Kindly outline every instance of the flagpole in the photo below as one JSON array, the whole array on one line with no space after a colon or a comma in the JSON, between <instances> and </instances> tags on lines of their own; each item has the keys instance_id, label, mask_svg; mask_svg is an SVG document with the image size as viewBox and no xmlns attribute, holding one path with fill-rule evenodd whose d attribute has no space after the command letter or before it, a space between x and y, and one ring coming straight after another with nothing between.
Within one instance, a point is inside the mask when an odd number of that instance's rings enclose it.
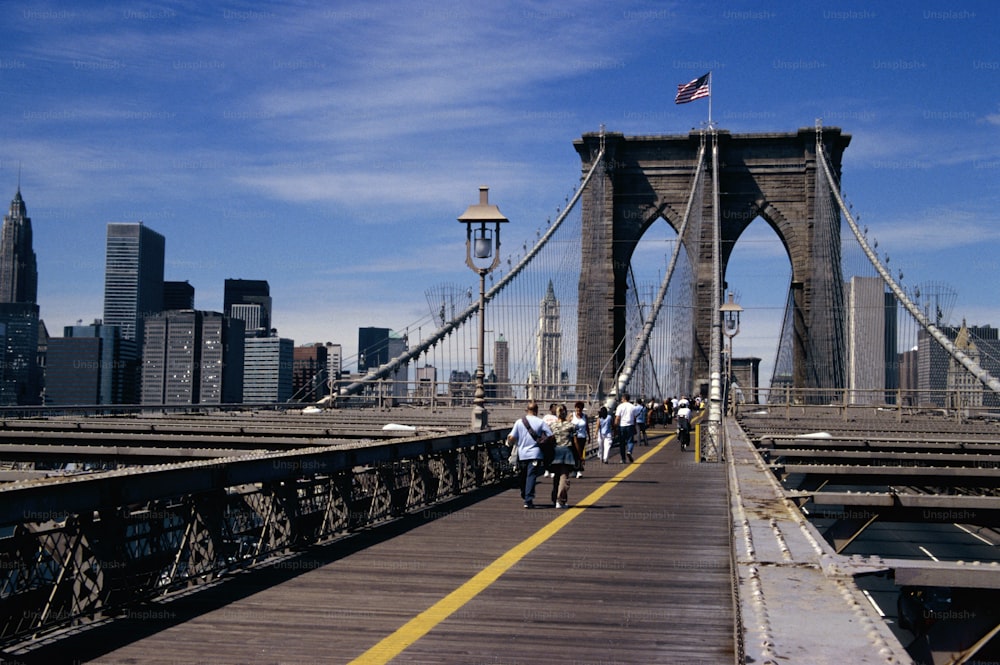
<instances>
[{"instance_id":1,"label":"flagpole","mask_svg":"<svg viewBox=\"0 0 1000 665\"><path fill-rule=\"evenodd\" d=\"M709 76L709 92L708 99L709 97L708 110L708 124L710 128L712 125L712 97L713 77L713 73L710 69Z\"/></svg>"}]
</instances>

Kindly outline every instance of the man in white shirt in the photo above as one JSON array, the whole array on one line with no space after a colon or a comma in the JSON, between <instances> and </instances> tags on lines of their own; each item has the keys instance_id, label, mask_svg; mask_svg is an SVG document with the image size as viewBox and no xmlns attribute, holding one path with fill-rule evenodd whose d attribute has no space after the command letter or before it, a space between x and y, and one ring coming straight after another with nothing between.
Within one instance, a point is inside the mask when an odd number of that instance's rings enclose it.
<instances>
[{"instance_id":1,"label":"man in white shirt","mask_svg":"<svg viewBox=\"0 0 1000 665\"><path fill-rule=\"evenodd\" d=\"M516 421L507 437L508 444L516 447L518 455L519 481L524 508L529 509L534 507L533 502L537 480L543 471L543 452L538 443L544 439L552 436L552 430L538 415L538 404L532 399L526 407L526 413L520 420Z\"/></svg>"},{"instance_id":2,"label":"man in white shirt","mask_svg":"<svg viewBox=\"0 0 1000 665\"><path fill-rule=\"evenodd\" d=\"M630 395L627 393L622 393L622 402L616 407L614 424L616 429L620 447L621 459L622 463L633 462L632 452L634 447L635 419L634 405L630 401Z\"/></svg>"}]
</instances>

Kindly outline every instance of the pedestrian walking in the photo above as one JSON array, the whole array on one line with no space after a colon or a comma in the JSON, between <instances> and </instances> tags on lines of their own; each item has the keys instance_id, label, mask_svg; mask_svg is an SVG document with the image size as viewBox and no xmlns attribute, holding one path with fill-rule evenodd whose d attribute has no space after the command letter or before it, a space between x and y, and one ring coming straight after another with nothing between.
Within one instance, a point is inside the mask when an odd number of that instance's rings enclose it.
<instances>
[{"instance_id":1,"label":"pedestrian walking","mask_svg":"<svg viewBox=\"0 0 1000 665\"><path fill-rule=\"evenodd\" d=\"M613 440L613 418L605 406L601 406L598 413L598 435L599 454L603 463L607 464L609 455Z\"/></svg>"},{"instance_id":2,"label":"pedestrian walking","mask_svg":"<svg viewBox=\"0 0 1000 665\"><path fill-rule=\"evenodd\" d=\"M584 402L578 400L574 405L574 412L570 420L574 428L574 452L576 456L576 478L582 478L584 470L584 466L589 432L589 421L587 416L584 412Z\"/></svg>"},{"instance_id":3,"label":"pedestrian walking","mask_svg":"<svg viewBox=\"0 0 1000 665\"><path fill-rule=\"evenodd\" d=\"M553 434L551 429L538 415L538 404L532 400L527 403L525 416L515 422L507 438L508 445L516 446L517 451L520 491L525 509L533 508L537 479L544 471L542 442Z\"/></svg>"},{"instance_id":4,"label":"pedestrian walking","mask_svg":"<svg viewBox=\"0 0 1000 665\"><path fill-rule=\"evenodd\" d=\"M622 394L622 402L616 407L615 414L615 422L616 436L620 447L621 463L634 462L632 454L634 446L634 406L630 401L630 396L627 392Z\"/></svg>"},{"instance_id":5,"label":"pedestrian walking","mask_svg":"<svg viewBox=\"0 0 1000 665\"><path fill-rule=\"evenodd\" d=\"M559 405L556 403L549 403L548 412L542 415L542 420L551 428L554 426L558 419L557 411ZM544 477L551 477L554 475L547 462L544 469Z\"/></svg>"},{"instance_id":6,"label":"pedestrian walking","mask_svg":"<svg viewBox=\"0 0 1000 665\"><path fill-rule=\"evenodd\" d=\"M553 474L553 482L551 496L552 504L557 508L566 508L571 475L576 465L577 460L574 452L575 440L575 428L568 415L568 411L565 405L560 405L557 410L557 421L552 427L553 435L555 439L554 455L549 467Z\"/></svg>"},{"instance_id":7,"label":"pedestrian walking","mask_svg":"<svg viewBox=\"0 0 1000 665\"><path fill-rule=\"evenodd\" d=\"M634 421L636 444L642 446L649 446L647 431L647 408L641 396L636 402L634 406Z\"/></svg>"},{"instance_id":8,"label":"pedestrian walking","mask_svg":"<svg viewBox=\"0 0 1000 665\"><path fill-rule=\"evenodd\" d=\"M678 404L676 415L677 419L677 434L682 450L686 450L690 442L691 420L692 411L687 399L682 397Z\"/></svg>"}]
</instances>

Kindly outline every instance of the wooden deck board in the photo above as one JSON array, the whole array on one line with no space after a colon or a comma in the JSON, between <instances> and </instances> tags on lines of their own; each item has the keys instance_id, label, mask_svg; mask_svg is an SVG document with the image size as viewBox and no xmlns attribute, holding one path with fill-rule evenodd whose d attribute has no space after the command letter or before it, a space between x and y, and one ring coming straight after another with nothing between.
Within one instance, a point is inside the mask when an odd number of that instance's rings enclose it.
<instances>
[{"instance_id":1,"label":"wooden deck board","mask_svg":"<svg viewBox=\"0 0 1000 665\"><path fill-rule=\"evenodd\" d=\"M574 505L624 467L588 462L585 478L572 480L569 508L582 513L522 559L497 580L393 659L394 663L490 664L513 663L732 663L735 657L729 540L729 513L724 464L697 464L672 441L591 506ZM149 615L94 629L31 653L31 659L66 656L78 662L121 663L345 663L360 655L562 513L553 508L522 509L516 488L432 508L382 529L362 533L263 570L240 574L213 589L150 608ZM542 504L548 493L545 485L535 502ZM636 448L637 459L651 449Z\"/></svg>"}]
</instances>

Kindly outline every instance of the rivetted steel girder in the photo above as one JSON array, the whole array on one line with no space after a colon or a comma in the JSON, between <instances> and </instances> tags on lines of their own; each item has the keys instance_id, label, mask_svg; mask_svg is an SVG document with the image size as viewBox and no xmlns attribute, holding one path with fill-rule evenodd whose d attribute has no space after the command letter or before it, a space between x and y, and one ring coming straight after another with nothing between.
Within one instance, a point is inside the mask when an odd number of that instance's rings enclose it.
<instances>
[{"instance_id":1,"label":"rivetted steel girder","mask_svg":"<svg viewBox=\"0 0 1000 665\"><path fill-rule=\"evenodd\" d=\"M98 443L125 442L131 445L160 446L214 447L229 446L245 449L289 449L316 446L324 443L339 444L347 440L394 440L402 437L398 432L366 432L362 434L356 432L350 437L332 430L322 430L294 431L279 433L248 432L244 434L215 430L204 430L199 432L157 431L121 431L103 432L67 430L63 431L29 430L16 431L0 430L0 443L50 442L63 445L71 445L92 442Z\"/></svg>"},{"instance_id":2,"label":"rivetted steel girder","mask_svg":"<svg viewBox=\"0 0 1000 665\"><path fill-rule=\"evenodd\" d=\"M1000 511L1000 496L985 496L897 493L889 492L878 492L789 491L784 494L788 499L810 499L817 505L860 506L884 507L899 506L910 508L965 510L991 510Z\"/></svg>"},{"instance_id":3,"label":"rivetted steel girder","mask_svg":"<svg viewBox=\"0 0 1000 665\"><path fill-rule=\"evenodd\" d=\"M869 485L884 484L924 484L933 486L962 484L978 487L1000 487L1000 476L995 468L926 466L895 466L889 465L873 466L819 464L776 464L768 465L780 475L789 474L804 474L835 478L838 483L848 483Z\"/></svg>"},{"instance_id":4,"label":"rivetted steel girder","mask_svg":"<svg viewBox=\"0 0 1000 665\"><path fill-rule=\"evenodd\" d=\"M172 462L232 457L244 455L252 451L229 448L171 447L88 445L36 444L10 444L0 443L0 461L26 461L30 462L55 460L76 461L119 459L129 464L167 463Z\"/></svg>"},{"instance_id":5,"label":"rivetted steel girder","mask_svg":"<svg viewBox=\"0 0 1000 665\"><path fill-rule=\"evenodd\" d=\"M1000 565L994 564L981 565L977 564L960 565L950 562L918 561L903 559L883 559L882 563L894 571L894 581L897 586L957 587L975 589L1000 589Z\"/></svg>"}]
</instances>

